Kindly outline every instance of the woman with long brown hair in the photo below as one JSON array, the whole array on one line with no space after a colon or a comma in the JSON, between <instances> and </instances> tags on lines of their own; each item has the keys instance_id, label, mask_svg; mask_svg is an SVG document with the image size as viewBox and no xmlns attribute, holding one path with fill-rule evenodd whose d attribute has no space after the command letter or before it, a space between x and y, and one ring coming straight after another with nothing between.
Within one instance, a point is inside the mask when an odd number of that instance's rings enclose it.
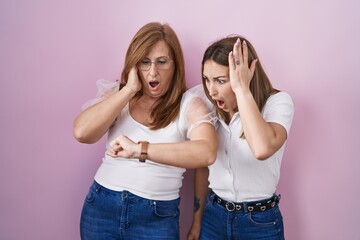
<instances>
[{"instance_id":1,"label":"woman with long brown hair","mask_svg":"<svg viewBox=\"0 0 360 240\"><path fill-rule=\"evenodd\" d=\"M219 146L216 161L207 168L198 169L195 173L195 207L194 220L188 235L188 239L212 240L217 239L257 239L278 240L284 238L283 224L279 204L280 196L275 192L280 176L280 167L285 146L293 118L294 108L291 97L287 93L274 89L267 76L251 43L241 36L234 35L219 40L210 45L204 53L202 64L202 75L204 90L209 100L213 103L218 119L217 130Z\"/></svg>"},{"instance_id":2,"label":"woman with long brown hair","mask_svg":"<svg viewBox=\"0 0 360 240\"><path fill-rule=\"evenodd\" d=\"M197 89L186 90L183 52L177 37L170 25L155 22L144 25L133 37L126 54L124 67L119 82L98 81L99 93L97 98L89 103L76 119L74 123L74 137L82 143L95 143L107 133L107 152L95 176L95 180L86 197L82 211L80 227L82 239L125 239L179 239L179 193L185 168L203 167L213 163L216 156L217 139L209 107L197 93Z\"/></svg>"}]
</instances>

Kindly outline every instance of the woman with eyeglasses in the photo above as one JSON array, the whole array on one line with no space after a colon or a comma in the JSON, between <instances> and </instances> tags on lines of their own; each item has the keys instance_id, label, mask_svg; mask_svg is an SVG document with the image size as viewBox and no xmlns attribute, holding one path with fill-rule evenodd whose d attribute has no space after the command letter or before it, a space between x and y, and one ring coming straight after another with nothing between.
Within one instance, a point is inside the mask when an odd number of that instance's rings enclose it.
<instances>
[{"instance_id":1,"label":"woman with eyeglasses","mask_svg":"<svg viewBox=\"0 0 360 240\"><path fill-rule=\"evenodd\" d=\"M187 91L185 80L184 59L180 43L173 29L167 24L153 22L145 25L135 34L128 48L120 81L116 82L98 81L99 94L97 98L85 104L85 108L74 121L74 136L80 143L95 143L107 133L107 150L84 202L80 224L81 238L85 240L94 239L132 239L136 240L147 239L179 239L179 190L182 184L183 174L186 168L204 167L213 163L216 157L217 140L209 106L201 95L202 88L194 88Z\"/></svg>"},{"instance_id":2,"label":"woman with eyeglasses","mask_svg":"<svg viewBox=\"0 0 360 240\"><path fill-rule=\"evenodd\" d=\"M188 240L240 239L253 240L257 239L276 240L284 239L284 233L282 217L279 207L280 196L276 192L277 185L280 177L280 168L285 146L293 119L294 107L291 97L286 93L273 88L271 83L263 68L251 43L241 36L234 35L219 40L211 44L205 51L202 62L202 81L206 95L213 104L217 114L217 133L219 144L216 162L207 168L197 169L195 173L195 211L192 226L188 235Z\"/></svg>"}]
</instances>

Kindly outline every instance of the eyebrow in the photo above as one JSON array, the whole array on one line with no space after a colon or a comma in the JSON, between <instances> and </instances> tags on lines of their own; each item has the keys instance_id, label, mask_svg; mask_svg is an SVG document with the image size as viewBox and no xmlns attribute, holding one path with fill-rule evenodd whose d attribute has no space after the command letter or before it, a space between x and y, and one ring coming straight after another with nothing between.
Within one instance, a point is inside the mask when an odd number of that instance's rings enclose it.
<instances>
[{"instance_id":1,"label":"eyebrow","mask_svg":"<svg viewBox=\"0 0 360 240\"><path fill-rule=\"evenodd\" d=\"M171 57L167 56L163 55L165 56L161 56L154 58L156 59L163 58L167 58L171 59L169 58ZM150 59L150 57L146 56L142 59L147 59L145 58Z\"/></svg>"},{"instance_id":2,"label":"eyebrow","mask_svg":"<svg viewBox=\"0 0 360 240\"><path fill-rule=\"evenodd\" d=\"M229 78L229 76L225 75L223 76L221 76L213 77L213 79L225 78ZM204 73L203 76L204 77L208 78Z\"/></svg>"},{"instance_id":3,"label":"eyebrow","mask_svg":"<svg viewBox=\"0 0 360 240\"><path fill-rule=\"evenodd\" d=\"M216 76L218 77L213 77L213 79L226 78L228 78L228 76Z\"/></svg>"},{"instance_id":4,"label":"eyebrow","mask_svg":"<svg viewBox=\"0 0 360 240\"><path fill-rule=\"evenodd\" d=\"M216 76L218 77L214 77L213 76L212 81L223 80L227 80L230 78L227 76ZM210 79L206 76L203 76L208 79Z\"/></svg>"}]
</instances>

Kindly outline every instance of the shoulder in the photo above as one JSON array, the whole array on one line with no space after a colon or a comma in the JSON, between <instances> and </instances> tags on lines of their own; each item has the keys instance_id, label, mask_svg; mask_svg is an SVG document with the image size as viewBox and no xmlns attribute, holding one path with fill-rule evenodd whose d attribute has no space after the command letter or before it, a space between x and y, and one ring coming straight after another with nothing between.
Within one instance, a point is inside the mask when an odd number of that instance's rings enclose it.
<instances>
[{"instance_id":1,"label":"shoulder","mask_svg":"<svg viewBox=\"0 0 360 240\"><path fill-rule=\"evenodd\" d=\"M267 101L268 103L275 102L288 102L293 104L293 101L291 96L286 92L281 91L279 92L274 94L269 97Z\"/></svg>"},{"instance_id":2,"label":"shoulder","mask_svg":"<svg viewBox=\"0 0 360 240\"><path fill-rule=\"evenodd\" d=\"M204 91L202 84L199 84L187 90L183 95L182 101L182 105L189 105L187 104L195 105L200 106L198 105L206 106L209 110L212 106L212 104L208 99Z\"/></svg>"},{"instance_id":3,"label":"shoulder","mask_svg":"<svg viewBox=\"0 0 360 240\"><path fill-rule=\"evenodd\" d=\"M294 103L291 96L288 93L284 92L278 92L278 93L271 95L266 102L265 106L264 107L265 110L270 108L279 107L285 108L289 110L294 110Z\"/></svg>"},{"instance_id":4,"label":"shoulder","mask_svg":"<svg viewBox=\"0 0 360 240\"><path fill-rule=\"evenodd\" d=\"M280 124L286 128L287 132L289 132L292 122L294 114L294 104L291 97L288 93L284 92L278 92L278 93L271 95L268 99L264 107L263 112L264 119L268 122L275 122Z\"/></svg>"},{"instance_id":5,"label":"shoulder","mask_svg":"<svg viewBox=\"0 0 360 240\"><path fill-rule=\"evenodd\" d=\"M117 81L110 81L103 79L98 79L96 82L97 92L95 97L89 100L82 105L82 108L83 110L107 98L111 96L116 93L119 89L119 84L121 84Z\"/></svg>"}]
</instances>

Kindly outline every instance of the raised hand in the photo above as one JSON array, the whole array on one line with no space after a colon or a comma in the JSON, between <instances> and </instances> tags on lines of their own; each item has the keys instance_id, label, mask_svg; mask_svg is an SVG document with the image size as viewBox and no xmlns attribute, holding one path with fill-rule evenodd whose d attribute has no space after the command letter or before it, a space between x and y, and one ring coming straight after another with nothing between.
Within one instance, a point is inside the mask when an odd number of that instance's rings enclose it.
<instances>
[{"instance_id":1,"label":"raised hand","mask_svg":"<svg viewBox=\"0 0 360 240\"><path fill-rule=\"evenodd\" d=\"M138 70L136 66L135 66L130 70L129 74L128 79L126 86L127 87L131 89L134 93L136 93L140 90L142 86L141 81L139 78L138 74Z\"/></svg>"},{"instance_id":2,"label":"raised hand","mask_svg":"<svg viewBox=\"0 0 360 240\"><path fill-rule=\"evenodd\" d=\"M229 53L229 68L230 82L232 89L234 92L238 90L243 91L249 90L250 83L253 77L257 60L257 59L253 60L249 69L248 58L248 49L245 39L241 45L240 38L234 43L233 51Z\"/></svg>"}]
</instances>

